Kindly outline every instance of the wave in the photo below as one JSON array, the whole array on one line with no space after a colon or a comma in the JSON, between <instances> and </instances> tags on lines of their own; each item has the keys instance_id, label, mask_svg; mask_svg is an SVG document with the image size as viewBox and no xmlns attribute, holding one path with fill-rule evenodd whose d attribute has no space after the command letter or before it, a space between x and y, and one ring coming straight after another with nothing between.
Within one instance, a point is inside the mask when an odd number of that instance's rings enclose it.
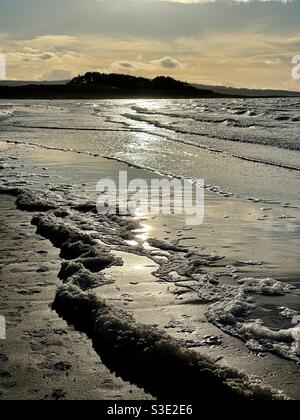
<instances>
[{"instance_id":1,"label":"wave","mask_svg":"<svg viewBox=\"0 0 300 420\"><path fill-rule=\"evenodd\" d=\"M258 122L255 123L253 120L251 122L241 121L237 119L233 119L229 117L209 117L205 116L197 117L191 113L187 114L172 112L173 113L153 111L143 108L134 106L130 108L140 114L144 115L163 116L173 118L184 119L193 120L191 121L206 123L219 124L221 125L228 124L229 126L243 128L251 128L254 124L254 122L257 126L266 127ZM235 112L237 113L232 112L233 115L239 115L255 117L260 115L252 111L245 111ZM206 111L210 111L207 108Z\"/></svg>"},{"instance_id":2,"label":"wave","mask_svg":"<svg viewBox=\"0 0 300 420\"><path fill-rule=\"evenodd\" d=\"M272 124L271 120L278 121L296 122L300 121L299 115L294 115L290 113L290 110L286 110L287 114L276 115L274 110L273 113L259 110L256 111L243 108L222 108L221 110L217 109L210 109L206 107L201 107L200 112L202 116L197 116L191 113L191 107L187 108L188 113L186 114L182 112L173 112L153 111L146 108L136 106L132 106L130 110L134 111L138 114L156 116L163 116L171 118L187 119L198 122L217 124L223 124L228 121L232 127L245 128L249 128L254 125L265 129L278 127L278 124ZM230 118L230 116L223 116L227 113L239 117L237 118ZM259 117L267 117L266 121L259 120ZM222 115L217 117L214 115L221 111ZM214 114L210 117L203 114L205 113ZM285 111L281 109L277 111L279 112Z\"/></svg>"},{"instance_id":3,"label":"wave","mask_svg":"<svg viewBox=\"0 0 300 420\"><path fill-rule=\"evenodd\" d=\"M295 143L287 142L275 143L272 137L251 138L251 136L241 138L236 136L234 131L227 135L219 133L217 134L210 131L195 131L173 126L169 124L165 124L158 121L154 121L150 119L144 118L142 116L125 113L121 116L127 118L130 120L142 122L149 124L161 129L174 132L178 134L190 135L194 136L207 137L213 139L224 140L231 141L239 143L245 143L275 147L281 149L293 150L300 151L300 145Z\"/></svg>"},{"instance_id":4,"label":"wave","mask_svg":"<svg viewBox=\"0 0 300 420\"><path fill-rule=\"evenodd\" d=\"M215 148L210 147L205 145L196 143L191 141L179 139L175 139L169 136L146 130L139 130L142 132L146 133L150 135L161 137L173 142L178 143L184 144L209 151L215 153L220 153L220 154L243 160L260 164L268 165L285 169L297 171L300 171L300 167L298 167L286 164L282 164L266 160L244 156L230 152ZM173 131L177 133L199 135L197 136L207 137L206 135L198 134L175 128L171 128L170 126L166 125L156 122L142 121L153 125L158 128L162 128L166 130ZM135 119L134 116L128 116L128 114L123 114L124 117L129 118ZM232 141L237 141L235 140L229 139ZM257 144L254 141L253 144Z\"/></svg>"},{"instance_id":5,"label":"wave","mask_svg":"<svg viewBox=\"0 0 300 420\"><path fill-rule=\"evenodd\" d=\"M300 172L300 167L258 158L251 157L223 150L218 148L212 147L186 140L171 137L164 133L154 132L150 130L130 126L130 124L123 121L114 121L114 123L123 125L125 128L77 127L47 126L13 124L13 126L17 128L47 130L70 131L104 132L122 132L143 133L166 139L173 142L187 145L214 153L217 153L234 158L250 162L267 165L284 169L296 171ZM179 128L174 128L169 125L160 123L156 121L151 121L129 114L123 114L122 116L129 119L146 123L162 129L175 132L179 134L185 134L194 135L200 137L207 137L246 143L257 144L254 140L252 143L249 139L239 140L227 137L202 134L197 132L193 132ZM72 149L60 149L58 150L73 151ZM39 144L27 142L30 145L37 145ZM112 120L107 117L107 122L112 122ZM90 155L96 155L98 154L90 152ZM298 147L294 150L300 150ZM288 147L284 147L285 149L289 149ZM49 149L53 149L51 146Z\"/></svg>"},{"instance_id":6,"label":"wave","mask_svg":"<svg viewBox=\"0 0 300 420\"><path fill-rule=\"evenodd\" d=\"M160 171L153 167L145 165L138 164L131 161L127 158L110 155L108 155L86 151L48 146L32 142L28 142L16 140L0 140L8 144L18 144L41 148L42 149L58 151L63 152L89 156L97 158L97 157L101 157L105 159L127 164L128 166L136 169L147 170L151 172L155 173L160 176L165 176L177 179L184 179L185 177L181 175L166 171ZM243 198L240 194L236 195L229 191L225 191L219 186L204 185L204 188L214 193L220 194L225 198L235 197L239 198ZM266 198L250 197L243 197L250 201L263 203L267 204L271 204L282 205L283 207L287 207L284 203L282 204L278 201L270 200ZM296 206L289 205L290 208L298 209L298 207ZM189 179L193 184L197 181L193 179Z\"/></svg>"}]
</instances>

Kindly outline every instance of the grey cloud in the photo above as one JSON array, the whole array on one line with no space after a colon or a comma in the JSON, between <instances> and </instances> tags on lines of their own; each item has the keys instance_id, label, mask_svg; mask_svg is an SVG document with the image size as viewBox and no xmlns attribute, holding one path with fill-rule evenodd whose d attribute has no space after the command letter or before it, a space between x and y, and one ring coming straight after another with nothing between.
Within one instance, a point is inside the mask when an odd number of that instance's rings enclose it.
<instances>
[{"instance_id":1,"label":"grey cloud","mask_svg":"<svg viewBox=\"0 0 300 420\"><path fill-rule=\"evenodd\" d=\"M134 69L135 67L132 63L126 62L121 62L123 63L119 63L119 67L127 69Z\"/></svg>"},{"instance_id":2,"label":"grey cloud","mask_svg":"<svg viewBox=\"0 0 300 420\"><path fill-rule=\"evenodd\" d=\"M153 62L159 64L161 68L166 69L170 69L181 68L182 66L182 64L178 61L175 59L171 57L164 57L159 60Z\"/></svg>"},{"instance_id":3,"label":"grey cloud","mask_svg":"<svg viewBox=\"0 0 300 420\"><path fill-rule=\"evenodd\" d=\"M52 54L48 53L44 53L40 55L39 54L39 58L42 60L48 60L52 58L53 56Z\"/></svg>"},{"instance_id":4,"label":"grey cloud","mask_svg":"<svg viewBox=\"0 0 300 420\"><path fill-rule=\"evenodd\" d=\"M141 1L125 0L104 0L100 2L95 0L23 0L0 0L0 22L1 32L8 32L12 37L26 38L46 34L58 35L63 34L75 35L86 34L93 34L118 37L118 36L158 38L171 38L203 35L211 32L226 33L241 31L259 31L263 33L299 33L299 24L300 4L299 0L286 4L282 4L278 2L248 2L244 3L218 2L201 4L194 3L190 4L148 0Z\"/></svg>"}]
</instances>

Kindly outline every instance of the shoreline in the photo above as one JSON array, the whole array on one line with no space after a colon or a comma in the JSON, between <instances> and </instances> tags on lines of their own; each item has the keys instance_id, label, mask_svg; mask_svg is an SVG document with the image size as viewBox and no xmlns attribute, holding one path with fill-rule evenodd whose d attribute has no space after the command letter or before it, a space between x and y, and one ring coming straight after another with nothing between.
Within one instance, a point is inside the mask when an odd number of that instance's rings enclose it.
<instances>
[{"instance_id":1,"label":"shoreline","mask_svg":"<svg viewBox=\"0 0 300 420\"><path fill-rule=\"evenodd\" d=\"M280 382L279 378L269 378L268 381L270 380L271 384L272 382L275 384ZM262 362L262 365L266 365L267 366L266 360L265 358ZM270 359L271 366L273 362L274 364L275 358L272 363L272 356L271 359L268 355L268 359ZM242 359L240 359L242 363L241 364L245 363L245 358L243 362L243 357L240 358ZM243 344L241 343L239 352L240 351L241 351ZM216 354L218 353L218 349L216 346L216 351L215 349ZM248 370L250 366L252 362L251 363L249 359L249 367L247 368ZM227 363L229 360L229 366L230 364L230 357L228 361L227 359ZM232 341L230 338L229 343L232 343ZM106 166L107 164L109 168L109 164L107 161ZM281 365L285 365L284 361ZM256 356L254 356L254 359L258 357ZM293 386L290 386L290 388L291 390ZM102 169L102 171L105 171L105 169ZM234 359L231 361L234 362ZM117 168L117 166L115 163L114 166L116 165ZM47 160L46 156L45 157ZM286 372L286 367L285 370ZM258 358L257 360L259 360ZM103 161L104 163L104 160ZM101 291L101 288L100 289ZM225 353L226 355L226 352ZM279 379L279 382L278 381Z\"/></svg>"},{"instance_id":2,"label":"shoreline","mask_svg":"<svg viewBox=\"0 0 300 420\"><path fill-rule=\"evenodd\" d=\"M168 336L158 330L138 324L125 312L94 298L93 294L83 291L69 274L64 277L67 266L63 262L60 274L61 279L67 278L69 283L58 287L52 307L58 314L77 330L85 333L92 339L94 347L111 371L115 372L129 382L138 384L140 388L144 388L160 398L173 399L194 400L199 392L192 380L190 388L188 384L192 376L200 385L205 382L205 389L200 392L207 397L212 396L218 400L271 399L285 399L284 395L262 386L256 381L252 381L246 376L228 368L221 368L208 358L186 350ZM26 321L22 319L23 306L19 308L15 326L8 322L10 328L9 339L1 348L2 361L9 365L18 354L18 343L11 344L15 333L19 339L18 324L26 323L21 329L21 337L29 338L34 357L29 364L21 366L40 377L39 390L32 387L27 392L37 398L44 392L44 399L61 399L70 398L77 391L70 385L66 387L65 380L72 383L71 370L75 380L79 375L90 387L91 379L83 379L83 372L73 371L73 364L65 361L64 351L69 348L51 337L51 329L58 336L67 335L71 341L75 333L66 328L45 328L48 321L46 315L37 323L32 316L36 317L36 308L31 316L32 296L42 293L38 288L46 286L44 282L34 283L23 284L20 292L22 305L25 305ZM25 392L24 380L28 374L18 372L16 378L17 382L13 382L15 369L10 367L8 371L1 371L1 386L3 394L0 399L19 399ZM40 224L44 220L42 215L33 218L33 224L38 226L37 234L51 238L51 225L44 230ZM38 278L42 274L45 278L50 271L44 265L36 270ZM89 276L93 279L92 274L85 274L86 285L84 290L90 290ZM30 364L42 356L45 361L34 367ZM61 243L65 246L68 235L64 227L62 233L65 238ZM53 226L54 241L57 247L57 228ZM4 389L15 390L16 395L12 396L5 393ZM52 394L45 393L50 383L54 386ZM90 389L86 389L87 395L83 395L80 388L81 398L92 398L89 394ZM108 378L101 376L103 383L111 383L110 374ZM15 349L13 355L6 349L6 345ZM180 384L185 377L186 387L181 389ZM211 374L207 377L200 372L210 370ZM29 307L24 299L26 295L30 301ZM138 393L135 398L144 399L142 394ZM52 347L52 352L48 355L48 346ZM106 399L116 398L115 394L110 396ZM83 359L90 364L90 358L86 361L86 354ZM57 357L63 361L53 362ZM121 399L126 399L123 390ZM88 322L96 322L94 327ZM71 229L69 237L74 236ZM136 340L136 345L132 340L134 336ZM47 341L47 349L43 342ZM13 334L14 326L17 331ZM73 355L74 346L71 345ZM38 239L39 250L41 245ZM31 332L29 326L34 328ZM120 341L121 335L124 342ZM59 268L55 265L55 271ZM44 253L43 249L38 252ZM95 310L95 314L90 318Z\"/></svg>"},{"instance_id":3,"label":"shoreline","mask_svg":"<svg viewBox=\"0 0 300 420\"><path fill-rule=\"evenodd\" d=\"M67 95L69 94L46 95L38 94L34 95L20 94L16 94L13 92L1 93L4 89L0 86L0 100L17 100L24 101L28 100L41 101L47 100L51 101L58 100L70 101L75 100L149 100L161 100L168 99L172 100L205 99L283 99L300 98L300 93L297 95L271 95L267 96L263 95L258 95L252 96L232 94L219 94L214 92L210 95L200 94L196 95L178 94L171 94L167 93L163 94L147 94L144 92L135 95L129 94L94 94L90 92L82 94ZM9 86L8 90L14 90L15 88Z\"/></svg>"}]
</instances>

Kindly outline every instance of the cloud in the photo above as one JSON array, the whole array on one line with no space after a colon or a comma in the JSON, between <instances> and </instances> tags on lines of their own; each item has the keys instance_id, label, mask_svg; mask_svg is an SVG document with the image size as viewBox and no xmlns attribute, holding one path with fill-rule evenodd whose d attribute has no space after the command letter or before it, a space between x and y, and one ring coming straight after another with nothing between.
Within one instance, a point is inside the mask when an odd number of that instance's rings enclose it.
<instances>
[{"instance_id":1,"label":"cloud","mask_svg":"<svg viewBox=\"0 0 300 420\"><path fill-rule=\"evenodd\" d=\"M204 0L199 2L184 0L104 0L100 2L93 0L25 0L0 0L0 53L6 56L8 77L14 79L40 80L42 76L52 80L93 70L119 72L151 77L162 74L198 83L222 84L224 80L231 80L236 86L250 86L254 84L264 87L282 88L291 77L291 57L299 54L300 36L299 20L300 2L264 1Z\"/></svg>"},{"instance_id":2,"label":"cloud","mask_svg":"<svg viewBox=\"0 0 300 420\"><path fill-rule=\"evenodd\" d=\"M215 85L223 84L223 80L232 80L236 86L252 87L254 83L259 87L284 88L286 83L290 79L291 69L291 57L299 54L300 36L285 37L254 33L241 33L237 44L235 34L217 34L213 33L200 37L181 37L175 40L152 40L140 38L119 38L95 36L78 36L70 39L50 36L39 37L24 41L16 41L0 35L0 39L7 64L7 78L14 79L40 80L44 79L55 80L68 78L92 70L104 72L118 72L153 78L159 75L169 75L176 78L197 83L207 83ZM51 59L42 59L49 56L51 55ZM298 81L298 90L300 86Z\"/></svg>"},{"instance_id":3,"label":"cloud","mask_svg":"<svg viewBox=\"0 0 300 420\"><path fill-rule=\"evenodd\" d=\"M149 63L138 61L114 61L116 62L112 62L108 70L107 68L107 72L108 71L127 72L134 73L141 71L147 72L153 70L153 66Z\"/></svg>"},{"instance_id":4,"label":"cloud","mask_svg":"<svg viewBox=\"0 0 300 420\"><path fill-rule=\"evenodd\" d=\"M266 0L218 0L186 1L130 0L104 0L100 2L95 0L39 0L9 0L0 0L0 23L1 31L9 33L11 37L22 39L31 38L48 34L76 36L81 35L91 35L119 37L126 36L157 39L165 38L170 39L182 36L195 36L213 32L222 33L253 31L260 31L266 33L278 33L291 34L299 31L299 11L300 1Z\"/></svg>"},{"instance_id":5,"label":"cloud","mask_svg":"<svg viewBox=\"0 0 300 420\"><path fill-rule=\"evenodd\" d=\"M175 59L171 57L164 57L160 59L152 61L152 63L157 64L163 69L167 69L169 70L183 67L181 63Z\"/></svg>"},{"instance_id":6,"label":"cloud","mask_svg":"<svg viewBox=\"0 0 300 420\"><path fill-rule=\"evenodd\" d=\"M42 54L38 57L42 60L49 60L54 56L51 54L46 52Z\"/></svg>"},{"instance_id":7,"label":"cloud","mask_svg":"<svg viewBox=\"0 0 300 420\"><path fill-rule=\"evenodd\" d=\"M126 69L135 69L135 67L132 63L126 62L120 62L122 63L118 63L118 67Z\"/></svg>"},{"instance_id":8,"label":"cloud","mask_svg":"<svg viewBox=\"0 0 300 420\"><path fill-rule=\"evenodd\" d=\"M146 61L117 61L112 63L110 67L111 71L122 71L122 72L126 71L134 73L140 71L153 72L157 71L159 72L162 70L166 71L169 73L177 69L183 69L184 67L182 63L175 59L168 56L166 56L159 59Z\"/></svg>"}]
</instances>

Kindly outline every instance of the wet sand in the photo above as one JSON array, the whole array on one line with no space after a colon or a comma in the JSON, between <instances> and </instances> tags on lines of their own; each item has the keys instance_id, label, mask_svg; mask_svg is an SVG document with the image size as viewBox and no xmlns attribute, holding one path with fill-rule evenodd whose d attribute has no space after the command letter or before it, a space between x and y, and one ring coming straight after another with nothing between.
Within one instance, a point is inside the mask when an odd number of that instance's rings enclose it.
<instances>
[{"instance_id":1,"label":"wet sand","mask_svg":"<svg viewBox=\"0 0 300 420\"><path fill-rule=\"evenodd\" d=\"M13 219L11 235L20 248L16 248L17 254L10 251L17 245L9 246L11 239L3 241L5 264L2 278L7 282L3 298L4 310L12 314L17 294L23 308L18 312L13 341L13 353L2 349L5 393L0 398L28 398L24 390L31 395L31 388L35 398L72 398L76 395L84 399L111 399L150 398L142 391L114 378L100 362L89 341L81 334L66 326L49 307L53 300L60 281L56 278L61 265L57 258L58 253L48 242L34 235L34 228L30 226L31 215L14 210L13 199L2 196L0 202L7 203L2 210L3 217ZM138 322L154 325L163 329L170 335L186 342L192 340L202 345L194 347L199 353L208 355L221 364L239 369L262 379L264 384L283 390L289 397L299 399L299 369L295 364L269 354L256 355L248 350L242 342L228 336L207 322L205 315L207 305L195 304L195 296L173 285L165 285L151 274L159 267L152 259L122 251L115 251L124 262L123 268L113 267L105 272L107 279L111 277L113 284L99 288L98 296L131 313ZM22 147L18 146L8 153L22 159L15 166L25 165L22 171L37 174L33 177L38 185L54 182L64 184L77 184L78 190L93 197L96 180L102 177L116 177L117 171L127 169L127 165L88 156ZM184 239L195 235L185 230L178 220L173 219L169 227L163 217L144 222L152 228L146 231L146 236L157 237L163 236L169 240ZM22 272L11 274L7 259L11 255L13 265L24 251L30 267L19 261L18 268ZM209 200L209 209L214 209L214 223L225 210L220 200ZM22 360L18 378L5 375L17 367L22 354L31 354L33 345L34 354L31 359ZM37 389L28 383L28 389L24 384L31 366L35 371L33 383L42 383L45 388ZM243 274L259 274L268 272L268 266L242 268ZM146 179L155 176L149 172L129 168L131 178L143 175ZM212 246L213 237L209 238L209 230L200 238L204 248ZM28 250L37 248L42 251L41 242L48 254L40 253L37 262ZM29 241L20 240L23 233L30 232ZM187 239L193 249L202 245L192 243L194 239ZM20 232L17 224L21 216L24 220ZM245 255L239 254L237 259L245 259L248 255L244 247ZM103 386L98 388L99 376L104 379ZM19 320L25 317L24 326L19 326ZM240 216L242 207L235 201ZM45 276L50 284L43 287ZM217 242L214 251L220 252ZM155 319L153 323L153 309L155 309ZM61 340L61 335L66 335L66 339ZM10 238L5 230L4 237ZM88 348L89 358L85 357ZM10 338L4 345L10 344ZM162 226L167 232L162 233ZM260 213L256 204L255 210ZM226 252L226 244L222 251Z\"/></svg>"},{"instance_id":2,"label":"wet sand","mask_svg":"<svg viewBox=\"0 0 300 420\"><path fill-rule=\"evenodd\" d=\"M35 228L30 224L32 215L15 209L14 198L7 196L1 196L0 215L1 224L0 263L1 270L0 313L7 319L7 339L0 342L0 400L123 400L152 399L141 390L110 373L92 347L91 341L68 325L51 308L60 281L57 277L60 267L58 252L48 241L35 234Z\"/></svg>"},{"instance_id":3,"label":"wet sand","mask_svg":"<svg viewBox=\"0 0 300 420\"><path fill-rule=\"evenodd\" d=\"M208 323L205 314L209 306L198 302L194 293L189 293L184 287L158 282L156 277L152 273L156 272L157 266L148 258L131 255L127 253L118 252L115 254L124 260L124 267L115 267L105 270L106 277L114 280L112 284L95 289L99 298L104 298L110 303L132 314L137 322L163 329L171 336L181 341L185 345L202 355L208 356L221 365L230 367L262 379L262 383L267 386L282 390L290 397L296 399L300 398L299 388L300 384L299 369L296 365L270 354L262 353L258 355L246 350L244 343L225 334L213 325Z\"/></svg>"}]
</instances>

